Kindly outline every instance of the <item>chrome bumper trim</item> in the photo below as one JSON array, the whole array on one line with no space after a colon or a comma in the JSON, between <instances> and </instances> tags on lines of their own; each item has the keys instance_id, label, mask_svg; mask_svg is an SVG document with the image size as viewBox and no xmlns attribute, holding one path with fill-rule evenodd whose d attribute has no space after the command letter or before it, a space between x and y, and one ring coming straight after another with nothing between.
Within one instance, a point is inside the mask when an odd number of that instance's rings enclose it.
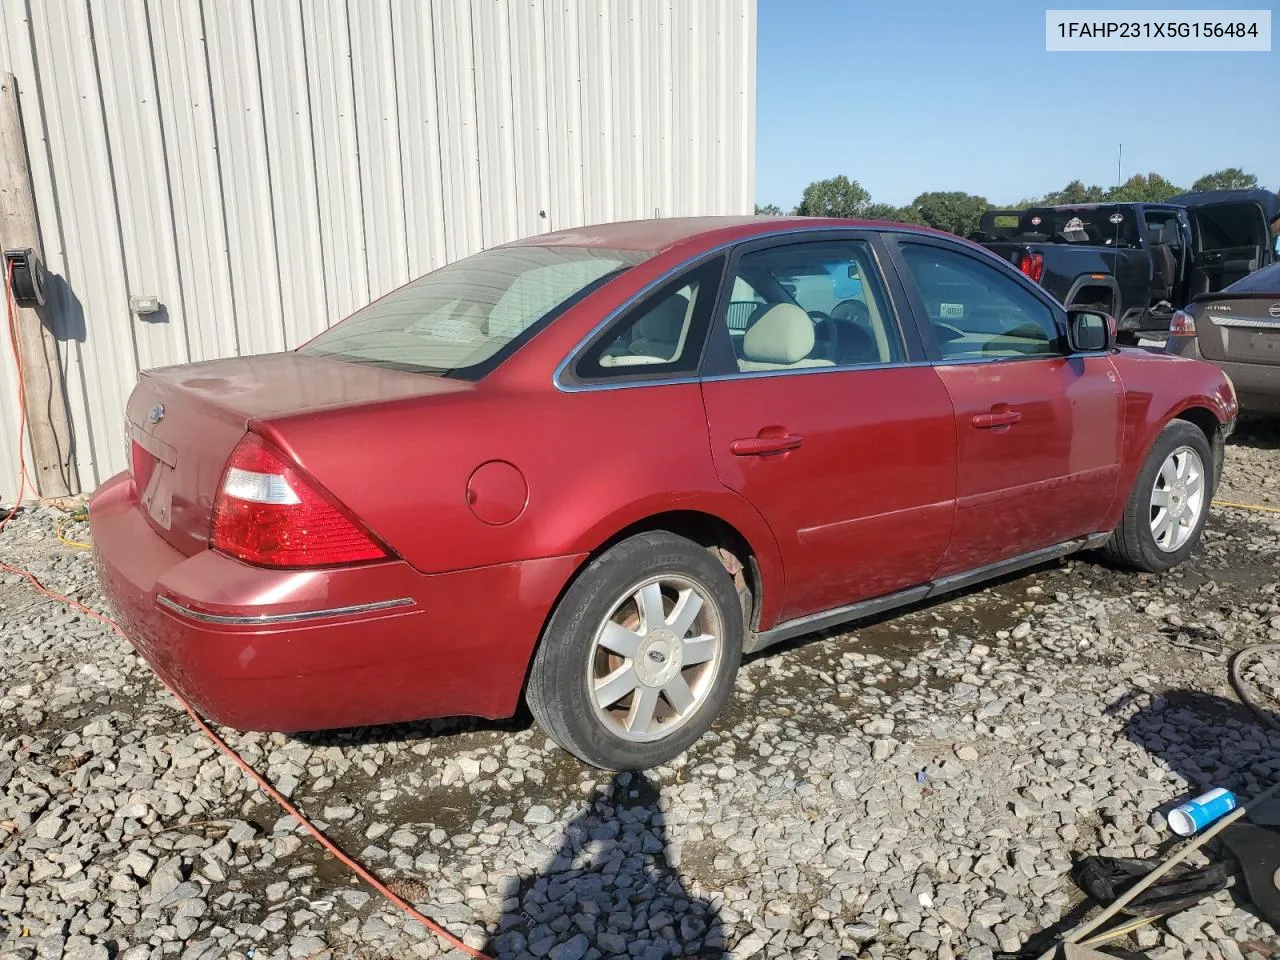
<instances>
[{"instance_id":1,"label":"chrome bumper trim","mask_svg":"<svg viewBox=\"0 0 1280 960\"><path fill-rule=\"evenodd\" d=\"M162 594L156 597L157 604L182 617L202 622L226 625L261 625L298 622L379 611L415 605L416 601L408 597L339 607L289 613L250 615L221 615L191 609Z\"/></svg>"}]
</instances>

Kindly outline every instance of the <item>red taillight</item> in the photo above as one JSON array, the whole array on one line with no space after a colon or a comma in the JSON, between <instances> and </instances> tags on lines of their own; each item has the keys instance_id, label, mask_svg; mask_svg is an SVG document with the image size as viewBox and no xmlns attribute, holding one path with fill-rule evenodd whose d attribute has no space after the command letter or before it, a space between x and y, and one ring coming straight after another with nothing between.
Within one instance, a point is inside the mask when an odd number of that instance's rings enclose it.
<instances>
[{"instance_id":1,"label":"red taillight","mask_svg":"<svg viewBox=\"0 0 1280 960\"><path fill-rule=\"evenodd\" d=\"M1043 276L1044 268L1044 259L1043 254L1031 252L1032 253L1023 253L1019 266L1022 272L1035 282L1040 283Z\"/></svg>"},{"instance_id":2,"label":"red taillight","mask_svg":"<svg viewBox=\"0 0 1280 960\"><path fill-rule=\"evenodd\" d=\"M1183 337L1196 336L1196 327L1194 317L1190 314L1183 310L1177 310L1173 315L1170 322L1169 335Z\"/></svg>"},{"instance_id":3,"label":"red taillight","mask_svg":"<svg viewBox=\"0 0 1280 960\"><path fill-rule=\"evenodd\" d=\"M233 451L214 503L211 545L216 549L252 564L275 567L310 567L335 565L382 559L388 554L310 479L253 433L246 434Z\"/></svg>"}]
</instances>

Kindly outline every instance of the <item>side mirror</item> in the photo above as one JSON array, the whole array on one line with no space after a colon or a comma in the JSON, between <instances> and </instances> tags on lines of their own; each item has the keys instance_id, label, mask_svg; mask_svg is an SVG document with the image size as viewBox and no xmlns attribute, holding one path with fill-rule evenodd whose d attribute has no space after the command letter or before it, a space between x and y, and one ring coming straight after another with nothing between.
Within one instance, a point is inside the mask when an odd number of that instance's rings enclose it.
<instances>
[{"instance_id":1,"label":"side mirror","mask_svg":"<svg viewBox=\"0 0 1280 960\"><path fill-rule=\"evenodd\" d=\"M1116 320L1109 315L1085 309L1068 309L1068 338L1072 352L1104 352L1109 350L1115 345L1117 333Z\"/></svg>"}]
</instances>

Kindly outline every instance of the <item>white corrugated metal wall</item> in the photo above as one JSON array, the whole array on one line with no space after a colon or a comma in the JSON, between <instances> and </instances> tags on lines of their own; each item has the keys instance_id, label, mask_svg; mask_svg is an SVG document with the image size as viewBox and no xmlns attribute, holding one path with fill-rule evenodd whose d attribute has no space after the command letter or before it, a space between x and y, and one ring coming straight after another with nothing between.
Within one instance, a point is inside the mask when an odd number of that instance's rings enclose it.
<instances>
[{"instance_id":1,"label":"white corrugated metal wall","mask_svg":"<svg viewBox=\"0 0 1280 960\"><path fill-rule=\"evenodd\" d=\"M755 0L12 0L0 0L0 70L16 74L29 157L68 394L81 486L87 490L124 466L122 410L140 368L293 347L381 293L450 260L520 236L592 222L646 217L750 212L754 185ZM16 488L16 377L6 346L0 366L0 500ZM164 310L150 319L130 313L129 296L158 295Z\"/></svg>"}]
</instances>

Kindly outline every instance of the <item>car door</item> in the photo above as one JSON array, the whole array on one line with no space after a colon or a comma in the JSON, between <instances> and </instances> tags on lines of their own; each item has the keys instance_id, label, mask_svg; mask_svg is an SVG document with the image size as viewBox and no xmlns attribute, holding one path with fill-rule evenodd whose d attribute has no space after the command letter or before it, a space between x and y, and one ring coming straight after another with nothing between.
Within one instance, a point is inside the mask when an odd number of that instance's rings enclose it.
<instances>
[{"instance_id":1,"label":"car door","mask_svg":"<svg viewBox=\"0 0 1280 960\"><path fill-rule=\"evenodd\" d=\"M1280 214L1280 204L1260 191L1235 191L1194 195L1173 199L1185 205L1192 230L1192 264L1187 300L1200 294L1219 291L1272 261L1273 254L1270 227Z\"/></svg>"},{"instance_id":2,"label":"car door","mask_svg":"<svg viewBox=\"0 0 1280 960\"><path fill-rule=\"evenodd\" d=\"M944 554L951 531L955 486L955 426L949 398L935 371L925 364L914 329L900 325L878 263L878 241L869 233L823 234L821 239L773 239L739 246L730 262L732 301L720 304L703 373L702 388L714 464L722 482L748 499L770 524L782 554L785 582L780 616L787 621L928 582ZM754 304L747 319L737 315L746 303Z\"/></svg>"},{"instance_id":3,"label":"car door","mask_svg":"<svg viewBox=\"0 0 1280 960\"><path fill-rule=\"evenodd\" d=\"M937 576L952 575L1007 560L1096 531L1118 480L1122 434L1121 385L1109 355L1072 355L1067 345L1065 315L1060 307L995 258L953 242L905 235L893 245L927 349L953 404L958 453L956 518L951 543Z\"/></svg>"}]
</instances>

